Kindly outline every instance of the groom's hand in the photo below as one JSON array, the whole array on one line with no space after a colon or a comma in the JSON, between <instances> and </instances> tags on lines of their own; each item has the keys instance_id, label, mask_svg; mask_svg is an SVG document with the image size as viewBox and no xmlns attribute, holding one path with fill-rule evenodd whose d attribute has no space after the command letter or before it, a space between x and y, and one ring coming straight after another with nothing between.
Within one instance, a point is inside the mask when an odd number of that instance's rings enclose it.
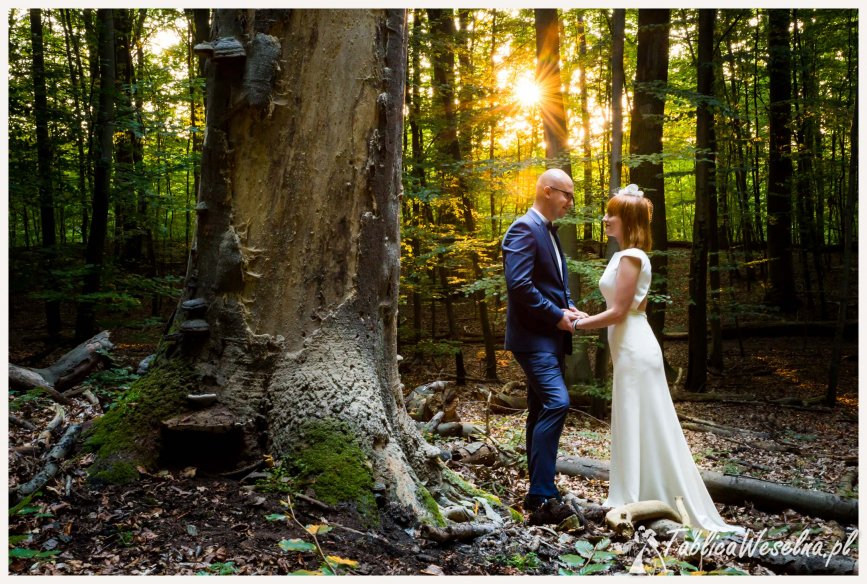
<instances>
[{"instance_id":1,"label":"groom's hand","mask_svg":"<svg viewBox=\"0 0 867 584\"><path fill-rule=\"evenodd\" d=\"M570 309L563 309L563 315L557 326L558 329L568 332L572 332L573 328L573 322L578 318L576 314Z\"/></svg>"},{"instance_id":2,"label":"groom's hand","mask_svg":"<svg viewBox=\"0 0 867 584\"><path fill-rule=\"evenodd\" d=\"M574 306L570 306L567 310L573 314L576 319L579 318L586 318L590 315L589 314L579 310L575 307Z\"/></svg>"}]
</instances>

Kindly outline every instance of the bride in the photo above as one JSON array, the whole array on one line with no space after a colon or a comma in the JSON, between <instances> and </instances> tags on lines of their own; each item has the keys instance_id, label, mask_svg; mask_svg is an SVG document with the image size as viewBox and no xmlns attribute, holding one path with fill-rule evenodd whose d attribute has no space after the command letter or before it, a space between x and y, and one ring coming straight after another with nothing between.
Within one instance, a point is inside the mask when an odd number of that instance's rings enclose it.
<instances>
[{"instance_id":1,"label":"bride","mask_svg":"<svg viewBox=\"0 0 867 584\"><path fill-rule=\"evenodd\" d=\"M651 230L652 204L632 183L609 200L604 221L607 236L616 238L622 249L612 257L598 283L608 308L601 313L576 320L572 327L583 330L607 327L613 368L609 494L603 505L612 507L644 500L660 500L677 510L675 497L682 496L690 525L712 531L746 533L742 527L726 524L717 511L696 467L677 418L665 376L661 349L647 321L645 311L651 279L651 266L646 251L651 250Z\"/></svg>"}]
</instances>

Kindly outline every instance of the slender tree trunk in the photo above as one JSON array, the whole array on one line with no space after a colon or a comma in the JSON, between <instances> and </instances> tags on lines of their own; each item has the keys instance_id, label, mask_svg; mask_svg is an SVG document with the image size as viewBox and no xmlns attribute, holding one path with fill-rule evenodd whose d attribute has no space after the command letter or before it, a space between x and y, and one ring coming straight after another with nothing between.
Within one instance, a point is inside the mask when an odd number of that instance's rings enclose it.
<instances>
[{"instance_id":1,"label":"slender tree trunk","mask_svg":"<svg viewBox=\"0 0 867 584\"><path fill-rule=\"evenodd\" d=\"M78 177L78 186L81 205L81 242L86 244L87 238L89 218L87 200L88 191L86 182L89 171L85 150L85 143L86 139L84 125L84 116L82 112L82 102L84 78L80 75L81 67L80 55L77 68L74 55L79 54L76 34L73 28L69 9L61 9L61 21L63 25L66 51L74 104L74 118L76 122L76 130L75 134L78 157L79 172Z\"/></svg>"},{"instance_id":2,"label":"slender tree trunk","mask_svg":"<svg viewBox=\"0 0 867 584\"><path fill-rule=\"evenodd\" d=\"M849 302L849 281L852 268L852 256L853 238L856 227L855 219L858 194L858 107L856 103L852 122L850 140L851 139L848 189L843 215L843 247L842 270L840 284L839 305L830 366L829 371L829 378L825 402L829 406L836 406L837 390L839 379L839 370L842 357L842 348L845 325Z\"/></svg>"},{"instance_id":3,"label":"slender tree trunk","mask_svg":"<svg viewBox=\"0 0 867 584\"><path fill-rule=\"evenodd\" d=\"M659 92L659 85L667 85L670 9L640 9L638 13L638 43L635 88L630 131L630 155L635 156L657 155L662 153L662 134L665 98ZM652 237L654 250L661 252L651 257L652 267L657 283L653 288L655 294L666 296L668 292L667 277L668 258L666 253L668 249L663 163L645 160L630 169L630 182L638 184L653 203ZM648 303L648 319L661 348L663 344L662 332L665 322L665 303Z\"/></svg>"},{"instance_id":4,"label":"slender tree trunk","mask_svg":"<svg viewBox=\"0 0 867 584\"><path fill-rule=\"evenodd\" d=\"M763 141L758 138L761 126L759 103L758 97L760 81L759 76L759 58L753 58L752 97L754 118L753 123L754 132L751 136L753 140L752 182L754 203L753 210L755 217L755 223L758 239L757 244L763 244L765 239L762 227L760 178L759 171L761 167L761 145ZM759 55L759 49L760 27L756 26L754 30L754 38L753 55ZM762 264L762 274L764 278L766 271L765 264Z\"/></svg>"},{"instance_id":5,"label":"slender tree trunk","mask_svg":"<svg viewBox=\"0 0 867 584\"><path fill-rule=\"evenodd\" d=\"M797 309L798 303L795 293L794 274L792 262L792 191L791 128L791 91L789 34L790 14L789 9L774 9L768 11L768 68L770 91L769 133L770 137L768 172L768 215L767 238L769 286L765 301L780 308L784 313L792 313Z\"/></svg>"},{"instance_id":6,"label":"slender tree trunk","mask_svg":"<svg viewBox=\"0 0 867 584\"><path fill-rule=\"evenodd\" d=\"M83 292L84 298L80 300L77 307L76 330L76 338L82 341L91 337L95 332L94 302L92 295L100 290L104 251L108 219L110 183L111 179L114 124L115 58L113 9L101 9L97 11L98 55L99 71L98 80L99 102L97 108L95 135L97 139L95 145L94 186L91 231L85 251L85 262L88 270L84 278Z\"/></svg>"},{"instance_id":7,"label":"slender tree trunk","mask_svg":"<svg viewBox=\"0 0 867 584\"><path fill-rule=\"evenodd\" d=\"M421 25L422 11L414 8L413 15L413 25L412 42L410 47L412 80L410 86L409 113L409 120L412 148L412 158L411 175L416 187L422 189L427 187L426 176L424 166L423 139L423 131L419 123L421 114L420 97L421 71L421 53L420 49L421 37ZM417 357L419 354L419 345L422 335L422 302L421 285L415 287L412 293L414 340ZM418 231L422 224L421 207L418 200L413 199L413 208L412 223L416 231L409 241L415 259L421 256L421 237ZM421 265L417 270L421 273Z\"/></svg>"},{"instance_id":8,"label":"slender tree trunk","mask_svg":"<svg viewBox=\"0 0 867 584\"><path fill-rule=\"evenodd\" d=\"M440 149L448 162L455 166L457 174L456 187L464 232L473 237L476 230L473 203L465 170L462 165L464 161L455 108L455 57L454 44L457 36L452 10L427 9L433 40L434 95L443 118L443 128L437 139ZM493 337L487 313L487 304L482 293L475 293L474 300L478 309L486 347L486 376L496 379L496 358ZM459 346L456 355L457 385L465 384L465 371L462 351ZM470 255L474 275L478 279L482 277L478 255L474 250ZM452 341L458 341L457 328L453 318L450 318L450 336ZM446 287L446 275L443 271L442 282Z\"/></svg>"},{"instance_id":9,"label":"slender tree trunk","mask_svg":"<svg viewBox=\"0 0 867 584\"><path fill-rule=\"evenodd\" d=\"M581 104L582 141L584 206L588 209L592 208L593 202L592 159L590 128L590 116L587 83L587 74L588 70L586 29L583 12L578 19L580 78L579 87ZM593 240L593 221L584 221L583 240Z\"/></svg>"},{"instance_id":10,"label":"slender tree trunk","mask_svg":"<svg viewBox=\"0 0 867 584\"><path fill-rule=\"evenodd\" d=\"M36 131L38 177L43 256L44 285L49 290L56 288L52 271L55 266L56 250L56 231L51 162L52 157L48 127L49 120L46 89L42 17L42 9L30 9L31 38L33 55L32 62L32 69L34 89L34 112ZM45 306L46 324L48 335L53 338L59 335L61 328L60 302L56 300L47 300Z\"/></svg>"},{"instance_id":11,"label":"slender tree trunk","mask_svg":"<svg viewBox=\"0 0 867 584\"><path fill-rule=\"evenodd\" d=\"M706 390L707 376L707 273L708 245L710 233L716 226L710 222L709 202L713 188L715 169L712 137L714 113L707 101L700 101L697 108L695 180L696 197L689 279L688 333L689 337L688 367L686 387L689 391L702 392ZM713 58L715 9L700 9L698 26L697 93L700 98L711 99L713 92Z\"/></svg>"}]
</instances>

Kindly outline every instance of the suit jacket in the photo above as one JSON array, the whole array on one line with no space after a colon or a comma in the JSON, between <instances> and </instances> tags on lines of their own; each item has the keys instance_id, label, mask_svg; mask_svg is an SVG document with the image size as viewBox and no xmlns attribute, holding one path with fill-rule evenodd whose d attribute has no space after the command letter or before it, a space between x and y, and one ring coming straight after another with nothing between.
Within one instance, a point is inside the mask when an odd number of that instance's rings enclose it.
<instances>
[{"instance_id":1,"label":"suit jacket","mask_svg":"<svg viewBox=\"0 0 867 584\"><path fill-rule=\"evenodd\" d=\"M565 256L557 249L552 241L545 221L531 211L516 219L503 238L502 246L504 266L508 295L505 348L514 352L551 352L559 355L572 353L572 334L556 328L563 315L562 309L573 305L568 287L567 269ZM562 270L561 275L556 258L557 253L561 256Z\"/></svg>"}]
</instances>

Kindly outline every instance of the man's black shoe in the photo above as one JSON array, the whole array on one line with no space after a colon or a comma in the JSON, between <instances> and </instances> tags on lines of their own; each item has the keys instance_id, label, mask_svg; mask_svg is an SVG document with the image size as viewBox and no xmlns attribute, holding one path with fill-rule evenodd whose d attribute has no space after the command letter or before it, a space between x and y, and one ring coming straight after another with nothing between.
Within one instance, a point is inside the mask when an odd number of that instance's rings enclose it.
<instances>
[{"instance_id":1,"label":"man's black shoe","mask_svg":"<svg viewBox=\"0 0 867 584\"><path fill-rule=\"evenodd\" d=\"M527 512L531 513L537 510L548 500L552 499L558 502L562 500L561 494L557 493L556 495L549 497L539 495L531 494L526 495L523 502L523 509Z\"/></svg>"},{"instance_id":2,"label":"man's black shoe","mask_svg":"<svg viewBox=\"0 0 867 584\"><path fill-rule=\"evenodd\" d=\"M530 514L528 521L529 525L558 525L563 521L572 515L576 515L575 510L571 505L556 498L552 497L544 502L541 506Z\"/></svg>"}]
</instances>

